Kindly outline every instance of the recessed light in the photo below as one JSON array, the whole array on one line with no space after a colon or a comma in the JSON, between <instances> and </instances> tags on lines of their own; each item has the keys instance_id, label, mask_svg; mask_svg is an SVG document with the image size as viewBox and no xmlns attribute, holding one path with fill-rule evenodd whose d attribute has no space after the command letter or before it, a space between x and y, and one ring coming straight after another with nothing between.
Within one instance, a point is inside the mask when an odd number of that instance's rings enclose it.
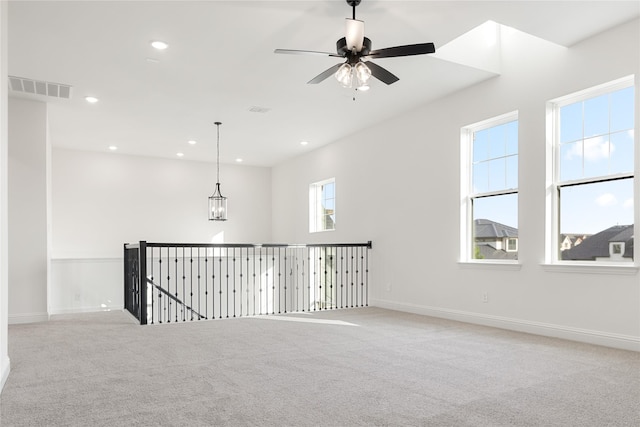
<instances>
[{"instance_id":1,"label":"recessed light","mask_svg":"<svg viewBox=\"0 0 640 427\"><path fill-rule=\"evenodd\" d=\"M107 148L112 151L115 151L119 148L116 146L112 145Z\"/></svg>"},{"instance_id":2,"label":"recessed light","mask_svg":"<svg viewBox=\"0 0 640 427\"><path fill-rule=\"evenodd\" d=\"M238 163L244 162L243 161L243 159L241 158L237 158L234 160Z\"/></svg>"},{"instance_id":3,"label":"recessed light","mask_svg":"<svg viewBox=\"0 0 640 427\"><path fill-rule=\"evenodd\" d=\"M96 103L98 102L98 98L91 96L86 96L85 99L87 102L92 103Z\"/></svg>"},{"instance_id":4,"label":"recessed light","mask_svg":"<svg viewBox=\"0 0 640 427\"><path fill-rule=\"evenodd\" d=\"M197 141L193 140L188 140L188 142L187 140L188 144L193 145L197 144Z\"/></svg>"},{"instance_id":5,"label":"recessed light","mask_svg":"<svg viewBox=\"0 0 640 427\"><path fill-rule=\"evenodd\" d=\"M184 153L180 152L179 152L175 154L179 157L183 157L184 155Z\"/></svg>"},{"instance_id":6,"label":"recessed light","mask_svg":"<svg viewBox=\"0 0 640 427\"><path fill-rule=\"evenodd\" d=\"M152 41L151 44L151 46L158 50L163 50L167 48L168 46L169 45L165 42L161 41Z\"/></svg>"},{"instance_id":7,"label":"recessed light","mask_svg":"<svg viewBox=\"0 0 640 427\"><path fill-rule=\"evenodd\" d=\"M301 141L300 144L304 146L307 145L308 145L308 141Z\"/></svg>"}]
</instances>

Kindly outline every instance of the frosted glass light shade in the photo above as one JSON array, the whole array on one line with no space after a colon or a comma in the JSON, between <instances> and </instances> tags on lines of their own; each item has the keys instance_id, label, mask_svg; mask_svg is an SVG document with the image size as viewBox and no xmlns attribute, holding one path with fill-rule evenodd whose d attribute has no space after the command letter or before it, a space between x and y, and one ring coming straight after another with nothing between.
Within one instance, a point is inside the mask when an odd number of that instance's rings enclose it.
<instances>
[{"instance_id":1,"label":"frosted glass light shade","mask_svg":"<svg viewBox=\"0 0 640 427\"><path fill-rule=\"evenodd\" d=\"M347 49L350 51L355 48L358 53L362 50L364 37L364 22L359 20L352 19L346 18L346 30L345 34L346 44Z\"/></svg>"},{"instance_id":2,"label":"frosted glass light shade","mask_svg":"<svg viewBox=\"0 0 640 427\"><path fill-rule=\"evenodd\" d=\"M352 83L352 68L350 64L346 63L341 65L338 69L335 74L335 78L345 87L351 87Z\"/></svg>"},{"instance_id":3,"label":"frosted glass light shade","mask_svg":"<svg viewBox=\"0 0 640 427\"><path fill-rule=\"evenodd\" d=\"M355 66L355 72L360 86L362 86L366 84L371 76L371 70L362 62L358 62Z\"/></svg>"}]
</instances>

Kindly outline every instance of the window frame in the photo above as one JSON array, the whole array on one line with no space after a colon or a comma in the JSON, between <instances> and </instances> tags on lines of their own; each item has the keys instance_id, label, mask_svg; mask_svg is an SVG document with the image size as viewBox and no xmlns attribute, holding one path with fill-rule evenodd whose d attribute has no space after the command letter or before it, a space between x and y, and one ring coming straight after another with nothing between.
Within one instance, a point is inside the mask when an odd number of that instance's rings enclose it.
<instances>
[{"instance_id":1,"label":"window frame","mask_svg":"<svg viewBox=\"0 0 640 427\"><path fill-rule=\"evenodd\" d=\"M336 219L335 221L336 209L336 192L335 177L326 179L309 184L309 232L314 233L331 231L335 231ZM320 224L325 224L319 216L319 206L322 206L323 187L328 184L333 184L333 195L334 213L333 228L325 228ZM320 216L324 217L326 215L322 214Z\"/></svg>"},{"instance_id":2,"label":"window frame","mask_svg":"<svg viewBox=\"0 0 640 427\"><path fill-rule=\"evenodd\" d=\"M459 263L480 265L489 264L512 266L519 268L520 260L502 259L474 259L473 222L473 200L482 198L513 194L518 195L518 211L517 215L519 218L519 188L520 184L519 176L520 172L519 161L520 157L519 136L519 112L516 110L462 127L460 139L461 143L460 192L461 196L460 217L460 244ZM480 131L506 124L514 121L518 123L518 186L514 188L478 193L473 193L473 152L474 134ZM519 241L516 245L519 250Z\"/></svg>"},{"instance_id":3,"label":"window frame","mask_svg":"<svg viewBox=\"0 0 640 427\"><path fill-rule=\"evenodd\" d=\"M608 182L625 179L632 179L633 185L634 207L634 234L637 234L638 214L638 185L635 173L638 169L638 134L637 130L638 96L634 76L632 75L585 89L548 101L546 105L546 152L546 184L545 259L544 264L548 267L567 268L571 269L589 267L589 271L596 272L600 269L607 272L625 269L637 270L638 264L638 250L634 247L633 261L584 261L562 260L560 246L561 242L560 237L560 193L562 188ZM630 87L634 87L635 110L634 119L634 170L629 173L618 173L561 181L560 172L561 161L560 126L560 111L562 107L591 99Z\"/></svg>"}]
</instances>

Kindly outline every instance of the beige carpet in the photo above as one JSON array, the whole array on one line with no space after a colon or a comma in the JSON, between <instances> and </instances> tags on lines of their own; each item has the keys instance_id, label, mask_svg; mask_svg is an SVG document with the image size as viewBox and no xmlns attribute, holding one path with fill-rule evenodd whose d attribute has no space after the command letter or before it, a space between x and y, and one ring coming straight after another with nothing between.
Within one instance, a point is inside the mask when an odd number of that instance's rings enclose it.
<instances>
[{"instance_id":1,"label":"beige carpet","mask_svg":"<svg viewBox=\"0 0 640 427\"><path fill-rule=\"evenodd\" d=\"M47 323L9 326L11 374L0 398L0 426L20 426L482 426L640 426L640 354L396 312L371 307L262 318L245 318L139 327L128 313L114 312L59 316Z\"/></svg>"}]
</instances>

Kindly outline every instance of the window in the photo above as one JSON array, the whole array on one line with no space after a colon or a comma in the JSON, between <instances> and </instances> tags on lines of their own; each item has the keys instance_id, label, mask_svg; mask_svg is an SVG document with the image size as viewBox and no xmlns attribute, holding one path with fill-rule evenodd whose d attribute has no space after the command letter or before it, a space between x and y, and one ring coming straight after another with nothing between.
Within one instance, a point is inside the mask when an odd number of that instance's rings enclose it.
<instances>
[{"instance_id":1,"label":"window","mask_svg":"<svg viewBox=\"0 0 640 427\"><path fill-rule=\"evenodd\" d=\"M632 78L625 78L550 102L552 143L550 192L548 216L549 261L616 262L633 262L634 205L634 87ZM582 236L579 245L566 244L567 236Z\"/></svg>"},{"instance_id":2,"label":"window","mask_svg":"<svg viewBox=\"0 0 640 427\"><path fill-rule=\"evenodd\" d=\"M309 216L310 232L315 232L326 231L335 229L335 178L311 184L309 190Z\"/></svg>"},{"instance_id":3,"label":"window","mask_svg":"<svg viewBox=\"0 0 640 427\"><path fill-rule=\"evenodd\" d=\"M462 192L461 235L461 260L516 260L518 255L518 131L517 111L463 128L462 133L462 143L461 188Z\"/></svg>"}]
</instances>

